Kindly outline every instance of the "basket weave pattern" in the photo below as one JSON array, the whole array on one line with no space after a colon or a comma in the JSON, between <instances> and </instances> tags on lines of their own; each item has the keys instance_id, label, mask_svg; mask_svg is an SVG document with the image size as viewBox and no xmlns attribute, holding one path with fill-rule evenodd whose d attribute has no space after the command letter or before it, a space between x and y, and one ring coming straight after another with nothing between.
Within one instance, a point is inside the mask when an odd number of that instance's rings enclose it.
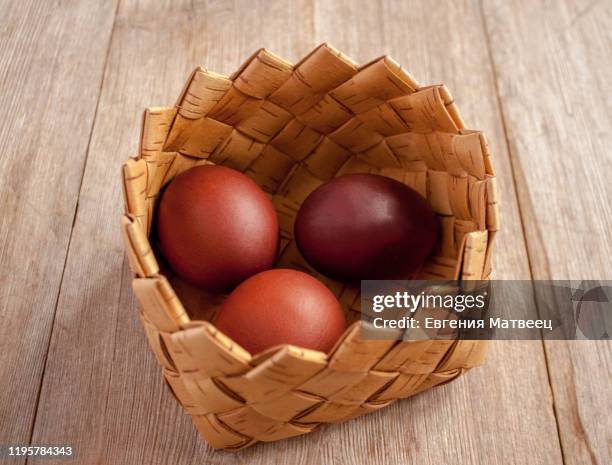
<instances>
[{"instance_id":1,"label":"basket weave pattern","mask_svg":"<svg viewBox=\"0 0 612 465\"><path fill-rule=\"evenodd\" d=\"M200 294L179 281L157 259L149 241L154 211L161 189L178 174L196 165L215 163L237 169L256 181L270 196L278 214L281 231L281 249L277 266L305 270L325 283L341 301L350 322L359 319L359 290L315 273L301 257L292 237L293 221L302 201L318 186L340 174L369 172L385 175L405 183L425 196L439 217L442 230L440 243L418 278L423 279L488 279L492 244L498 225L495 182L483 133L466 129L450 94L444 85L422 87L391 58L383 57L361 67L329 45L323 44L294 66L266 50L259 50L230 78L199 68L192 73L174 108L148 108L144 114L139 154L125 163L123 173L126 212L122 222L123 235L134 278L133 285L146 335L173 393L192 418L199 431L214 447L235 449L306 433L325 423L342 421L383 408L391 403L450 380L484 361L486 341L422 341L361 340L358 322L352 324L330 354L284 345L253 356L208 323L223 297ZM195 307L208 309L196 315Z\"/></svg>"}]
</instances>

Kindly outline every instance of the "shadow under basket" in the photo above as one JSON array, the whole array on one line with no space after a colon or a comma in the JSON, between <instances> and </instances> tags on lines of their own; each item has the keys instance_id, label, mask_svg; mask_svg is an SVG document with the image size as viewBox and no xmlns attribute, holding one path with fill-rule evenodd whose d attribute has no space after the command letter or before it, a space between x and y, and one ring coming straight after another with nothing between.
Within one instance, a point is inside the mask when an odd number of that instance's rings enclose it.
<instances>
[{"instance_id":1,"label":"shadow under basket","mask_svg":"<svg viewBox=\"0 0 612 465\"><path fill-rule=\"evenodd\" d=\"M148 108L144 113L139 154L122 166L126 212L122 221L123 236L134 278L133 285L146 335L174 395L192 418L199 431L214 448L242 449L259 441L273 441L310 432L322 424L338 422L381 409L393 402L449 381L484 361L487 341L421 340L417 341L363 340L359 334L360 289L327 278L313 271L300 255L293 239L293 221L301 203L318 185L345 173L376 173L404 182L426 198L439 218L442 232L440 242L418 279L489 279L492 246L498 226L495 181L483 133L466 129L450 94L444 85L422 86L388 56L360 66L328 44L321 45L294 66L265 49L259 50L229 78L198 67L191 75L175 107ZM340 300L351 324L330 354L284 345L253 356L209 323L224 297L207 294L178 280L157 258L149 238L159 192L178 174L200 164L221 164L245 173L268 193L277 211L281 230L281 246L277 266L304 270L324 282Z\"/></svg>"}]
</instances>

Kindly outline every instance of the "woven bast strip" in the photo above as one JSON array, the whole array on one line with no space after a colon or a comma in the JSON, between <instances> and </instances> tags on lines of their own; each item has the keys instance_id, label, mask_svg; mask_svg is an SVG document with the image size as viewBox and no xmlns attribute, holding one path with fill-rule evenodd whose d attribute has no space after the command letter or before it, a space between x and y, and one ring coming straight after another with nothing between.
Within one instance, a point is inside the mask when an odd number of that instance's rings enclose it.
<instances>
[{"instance_id":1,"label":"woven bast strip","mask_svg":"<svg viewBox=\"0 0 612 465\"><path fill-rule=\"evenodd\" d=\"M423 87L393 60L384 56L361 67L328 44L322 44L294 66L265 49L258 51L230 78L198 67L190 76L174 108L149 108L144 112L139 153L123 165L125 212L122 222L123 237L134 277L133 285L146 335L173 393L192 418L197 428L214 448L239 449L261 441L273 441L310 432L324 423L338 422L381 409L393 402L449 381L484 361L487 341L448 340L380 341L361 339L359 324L359 290L316 273L301 257L293 241L293 222L301 202L318 186L336 176L348 173L376 173L402 181L424 195L438 215L443 231L439 245L421 273L420 279L489 279L492 245L498 226L495 181L485 138L481 132L466 129L448 89L443 85ZM253 356L209 324L224 297L205 293L182 282L157 258L149 240L156 203L163 187L180 173L196 165L213 163L231 167L254 179L273 200L281 227L281 249L277 266L305 270L322 281L337 295L352 323L330 354L284 345Z\"/></svg>"}]
</instances>

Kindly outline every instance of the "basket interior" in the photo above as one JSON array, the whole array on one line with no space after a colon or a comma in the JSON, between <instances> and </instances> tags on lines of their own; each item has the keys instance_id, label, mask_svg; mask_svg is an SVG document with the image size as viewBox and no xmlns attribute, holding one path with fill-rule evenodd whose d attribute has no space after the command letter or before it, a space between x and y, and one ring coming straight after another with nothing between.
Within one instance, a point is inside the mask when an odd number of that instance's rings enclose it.
<instances>
[{"instance_id":1,"label":"basket interior","mask_svg":"<svg viewBox=\"0 0 612 465\"><path fill-rule=\"evenodd\" d=\"M179 173L201 164L220 164L239 170L254 180L269 196L277 211L281 232L281 246L276 267L293 268L307 272L325 283L339 299L350 322L359 318L359 288L327 278L310 267L300 254L293 240L293 221L302 202L318 186L336 176L351 173L375 173L393 178L410 186L426 198L439 218L442 233L439 243L416 279L479 279L489 275L488 250L497 221L492 172L484 136L479 132L466 129L450 94L444 85L422 87L392 59L383 57L361 67L327 44L323 44L297 64L292 65L266 50L259 50L230 78L198 68L192 74L174 108L152 108L145 112L140 153L147 171L144 201L138 196L137 188L126 182L127 205L154 243L154 214L156 204L164 187ZM164 264L160 254L156 253L161 273L166 276L192 319L210 320L225 296L210 294L182 281Z\"/></svg>"}]
</instances>

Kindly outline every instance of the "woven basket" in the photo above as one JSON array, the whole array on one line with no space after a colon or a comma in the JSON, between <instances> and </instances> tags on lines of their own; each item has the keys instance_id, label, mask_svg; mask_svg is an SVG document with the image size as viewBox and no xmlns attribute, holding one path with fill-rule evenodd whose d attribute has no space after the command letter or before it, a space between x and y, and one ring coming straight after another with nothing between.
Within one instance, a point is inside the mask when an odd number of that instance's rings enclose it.
<instances>
[{"instance_id":1,"label":"woven basket","mask_svg":"<svg viewBox=\"0 0 612 465\"><path fill-rule=\"evenodd\" d=\"M425 196L439 217L442 230L440 243L421 273L420 279L487 279L490 273L491 244L498 226L495 181L483 133L466 129L448 89L442 85L422 87L391 58L383 57L361 66L325 43L294 66L263 48L255 53L230 78L199 68L192 73L175 107L147 109L144 113L139 154L122 166L126 211L121 224L129 261L135 276L133 284L146 334L172 392L192 418L199 431L213 447L233 449L307 433L325 423L338 422L381 409L397 400L449 381L485 360L486 341L442 340L401 341L360 339L358 289L319 275L305 263L292 239L292 224L300 204L314 188L338 175L359 172L378 173L404 182ZM176 277L155 253L149 240L156 203L162 188L179 173L201 164L222 164L240 171L255 180L269 195L277 211L281 230L281 247L277 266L305 270L324 282L339 298L351 324L330 354L286 345L252 356L209 323L224 298L193 288Z\"/></svg>"}]
</instances>

